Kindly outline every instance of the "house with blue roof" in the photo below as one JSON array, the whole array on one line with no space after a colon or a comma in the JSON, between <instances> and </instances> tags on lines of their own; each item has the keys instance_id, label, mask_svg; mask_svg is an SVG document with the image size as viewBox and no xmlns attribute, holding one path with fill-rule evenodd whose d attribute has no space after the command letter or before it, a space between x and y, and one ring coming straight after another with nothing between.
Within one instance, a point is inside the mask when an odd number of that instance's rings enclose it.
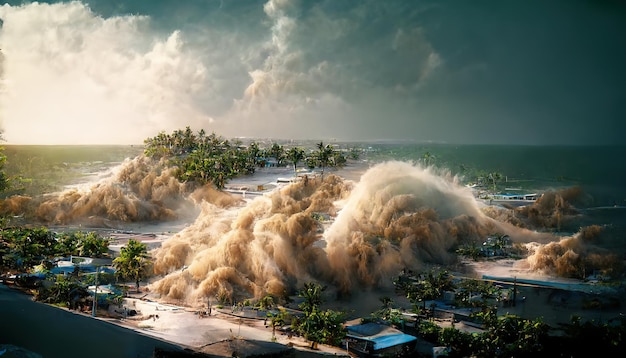
<instances>
[{"instance_id":1,"label":"house with blue roof","mask_svg":"<svg viewBox=\"0 0 626 358\"><path fill-rule=\"evenodd\" d=\"M417 340L415 336L406 334L399 330L392 327L376 323L368 323L364 324L356 325L346 327L347 332L345 340L348 350L362 357L404 356L402 355L411 356L415 351Z\"/></svg>"}]
</instances>

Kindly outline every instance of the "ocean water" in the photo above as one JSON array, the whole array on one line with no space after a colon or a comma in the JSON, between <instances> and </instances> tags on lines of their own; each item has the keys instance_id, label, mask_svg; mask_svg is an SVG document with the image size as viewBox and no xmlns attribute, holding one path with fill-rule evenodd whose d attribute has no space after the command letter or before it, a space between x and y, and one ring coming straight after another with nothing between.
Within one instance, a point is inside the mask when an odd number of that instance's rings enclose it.
<instances>
[{"instance_id":1,"label":"ocean water","mask_svg":"<svg viewBox=\"0 0 626 358\"><path fill-rule=\"evenodd\" d=\"M432 155L431 164L442 167L462 176L471 176L481 171L488 172L499 172L510 183L510 187L521 188L528 192L554 190L578 185L591 196L590 206L626 206L626 185L624 181L626 174L626 162L622 159L626 153L626 146L531 146L509 145L452 145L378 144L371 146L373 151L370 156L373 161L392 160L423 160L425 152Z\"/></svg>"},{"instance_id":2,"label":"ocean water","mask_svg":"<svg viewBox=\"0 0 626 358\"><path fill-rule=\"evenodd\" d=\"M596 224L610 227L612 239L606 241L606 247L621 252L626 252L626 242L620 238L626 233L626 163L623 159L626 154L626 146L530 146L508 145L449 145L445 144L431 145L401 144L368 144L371 149L367 156L374 162L389 160L424 161L424 153L431 153L430 162L435 166L447 169L467 181L475 177L478 172L500 172L503 176L504 188L503 192L514 193L541 193L575 187L581 187L584 198L576 202L577 208L581 214L573 228Z\"/></svg>"},{"instance_id":3,"label":"ocean water","mask_svg":"<svg viewBox=\"0 0 626 358\"><path fill-rule=\"evenodd\" d=\"M510 192L541 192L579 186L589 195L588 207L626 206L626 160L626 146L531 146L509 145L466 145L394 143L340 142L329 142L338 149L359 149L359 160L350 160L345 170L361 170L381 162L393 160L427 164L444 169L461 178L464 183L470 181L480 174L495 172L502 174L504 187L514 189ZM80 145L76 146L54 145L43 146L19 145L7 145L4 152L8 159L6 169L9 175L21 175L28 178L52 180L49 184L56 188L80 182L142 153L142 146L109 145ZM299 145L314 151L315 141L284 141L283 145Z\"/></svg>"},{"instance_id":4,"label":"ocean water","mask_svg":"<svg viewBox=\"0 0 626 358\"><path fill-rule=\"evenodd\" d=\"M338 170L339 174L358 181L359 176L369 167L385 161L403 161L434 166L459 177L462 183L472 182L479 174L498 172L504 177L499 187L510 193L539 193L573 187L581 187L586 199L578 203L587 212L587 220L604 224L625 222L626 210L619 209L626 205L626 162L622 159L626 154L626 146L545 146L421 144L401 142L335 142L330 142L335 148L349 150L356 149L360 152L358 160L350 160L345 168ZM142 146L108 145L51 146L9 145L4 147L7 158L6 171L11 176L21 176L30 180L22 191L9 191L10 194L38 195L54 191L99 179L115 166L142 153ZM297 145L315 151L315 141L283 141L284 146ZM271 140L255 140L263 143Z\"/></svg>"},{"instance_id":5,"label":"ocean water","mask_svg":"<svg viewBox=\"0 0 626 358\"><path fill-rule=\"evenodd\" d=\"M5 170L9 177L13 179L13 188L8 190L4 195L12 195L19 194L35 196L62 190L66 187L95 181L110 169L118 165L127 158L132 158L142 153L143 149L139 146L105 145L5 145L4 154L7 158Z\"/></svg>"},{"instance_id":6,"label":"ocean water","mask_svg":"<svg viewBox=\"0 0 626 358\"><path fill-rule=\"evenodd\" d=\"M579 185L594 198L593 203L599 206L626 205L626 162L622 159L626 154L626 146L535 146L505 145L463 145L395 143L340 142L332 141L332 145L339 149L359 149L359 159L348 162L347 169L361 168L385 161L394 160L425 163L447 170L468 180L480 173L500 172L505 182L512 183L508 187L542 191ZM26 145L6 145L4 152L8 159L6 167L9 174L40 174L49 175L53 172L71 171L81 176L107 169L141 153L143 146L101 145L48 145L44 146ZM315 141L284 141L283 145L298 145L314 151ZM54 184L66 185L71 183L59 182ZM71 174L68 181L76 180ZM424 159L428 152L431 159Z\"/></svg>"}]
</instances>

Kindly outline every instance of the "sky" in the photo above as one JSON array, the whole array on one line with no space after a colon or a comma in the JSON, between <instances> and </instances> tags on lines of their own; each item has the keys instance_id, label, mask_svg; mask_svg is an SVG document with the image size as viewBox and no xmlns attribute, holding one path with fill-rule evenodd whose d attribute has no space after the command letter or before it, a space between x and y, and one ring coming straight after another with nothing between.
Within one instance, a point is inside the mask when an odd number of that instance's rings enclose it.
<instances>
[{"instance_id":1,"label":"sky","mask_svg":"<svg viewBox=\"0 0 626 358\"><path fill-rule=\"evenodd\" d=\"M626 120L626 2L617 0L408 1L404 0L186 0L88 0L68 2L9 1L0 7L0 128L7 144L141 144L145 138L187 127L230 137L356 141L390 140L466 144L592 145L625 144Z\"/></svg>"}]
</instances>

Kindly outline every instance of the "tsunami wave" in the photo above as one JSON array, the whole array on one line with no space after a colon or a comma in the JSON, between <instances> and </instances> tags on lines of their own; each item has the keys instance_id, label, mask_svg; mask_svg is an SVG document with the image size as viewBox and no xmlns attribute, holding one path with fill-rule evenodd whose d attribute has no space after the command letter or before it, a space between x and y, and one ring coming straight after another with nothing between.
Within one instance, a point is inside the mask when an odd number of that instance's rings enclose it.
<instances>
[{"instance_id":1,"label":"tsunami wave","mask_svg":"<svg viewBox=\"0 0 626 358\"><path fill-rule=\"evenodd\" d=\"M149 288L167 300L197 305L213 297L225 302L251 297L259 298L268 294L280 297L292 295L306 282L318 282L327 286L339 297L349 297L355 292L390 288L394 277L404 270L418 270L434 266L458 269L461 258L454 251L464 245L480 245L491 234L505 234L529 253L519 266L531 271L570 277L579 276L581 267L593 267L619 271L620 256L599 247L607 237L606 228L595 225L584 227L577 233L564 237L543 229L572 220L579 214L571 204L581 194L575 188L556 193L547 193L533 205L514 210L481 204L470 189L460 184L457 177L444 170L401 161L389 161L374 165L365 171L357 182L332 174L294 183L253 198L245 198L205 186L199 187L181 183L159 162L140 156L125 161L114 170L114 174L95 183L36 198L16 196L3 200L0 206L4 215L18 215L32 222L58 226L78 224L91 227L124 229L138 223L161 223L182 219L190 224L173 234L152 252L155 276Z\"/></svg>"}]
</instances>

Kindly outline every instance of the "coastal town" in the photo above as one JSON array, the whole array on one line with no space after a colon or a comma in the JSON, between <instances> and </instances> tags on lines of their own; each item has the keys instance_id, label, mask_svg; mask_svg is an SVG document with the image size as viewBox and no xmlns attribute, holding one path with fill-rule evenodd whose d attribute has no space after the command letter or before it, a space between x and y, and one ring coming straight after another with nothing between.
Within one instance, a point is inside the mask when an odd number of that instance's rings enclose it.
<instances>
[{"instance_id":1,"label":"coastal town","mask_svg":"<svg viewBox=\"0 0 626 358\"><path fill-rule=\"evenodd\" d=\"M382 356L386 354L431 357L447 354L451 348L439 345L432 336L447 329L454 329L465 334L485 334L489 329L485 321L475 315L489 308L502 317L518 317L532 320L541 312L543 333L564 331L554 329L567 322L570 312L578 310L605 317L603 321L619 320L619 313L612 317L608 313L620 305L616 290L588 282L524 278L520 270L513 270L511 259L512 245L507 238L490 237L485 241L481 250L484 260L468 261L468 265L482 266L477 271L484 270L482 277L473 278L446 271L402 272L394 282L394 291L380 299L380 308L368 314L356 311L341 325L346 329L339 345L315 344L291 330L292 319L303 315L301 296L292 297L293 302L276 302L269 296L257 301L249 300L228 304L209 300L202 308L165 302L143 285L137 291L132 283L125 285L107 283L106 276L116 273L111 259L76 257L60 260L44 275L34 273L2 276L2 283L7 288L29 293L49 284L46 275L70 277L78 273L83 283L88 275L94 278L94 285L86 286L84 296L70 292L64 296L67 301L55 303L55 309L96 320L100 324L111 324L130 329L137 333L169 342L174 347L154 349L154 356L160 357L204 354L208 357L229 356L249 357L264 356L284 356L305 357L314 355L353 356ZM152 235L112 232L111 256L120 255L115 250L129 240L155 245L158 239ZM507 274L488 268L488 264L511 269ZM2 297L6 297L7 291L3 288Z\"/></svg>"},{"instance_id":2,"label":"coastal town","mask_svg":"<svg viewBox=\"0 0 626 358\"><path fill-rule=\"evenodd\" d=\"M478 172L463 185L433 167L433 155L426 151L418 163L386 162L369 166L359 165L359 156L368 151L340 148L321 142L309 147L229 143L221 137L185 130L148 139L143 155L121 164L117 176L110 176L81 191L73 187L54 195L43 196L35 207L19 197L8 198L2 205L8 216L0 234L1 271L0 316L15 324L3 326L2 337L12 337L4 350L28 347L54 357L64 349L52 341L66 342L82 324L104 332L79 339L85 346L96 345L103 356L128 356L128 348L140 356L264 357L269 356L311 357L321 355L370 357L468 355L491 356L562 352L566 346L585 351L575 344L589 329L602 333L604 342L618 348L624 343L618 338L626 323L621 314L624 299L619 257L597 253L581 259L558 245L581 246L601 236L603 228L594 224L562 238L553 232L573 226L578 212L569 202L579 191L519 194L520 189L507 187L515 181L496 172ZM20 317L31 310L42 322L65 327L58 331ZM222 170L209 172L197 148L201 148ZM186 167L186 171L161 169L156 163L169 156L172 168ZM134 343L101 346L121 334ZM52 219L56 224L38 226L24 221L27 217L34 222ZM188 219L175 220L174 208L188 214ZM31 335L42 337L39 345L25 339ZM375 213L386 219L369 222ZM171 195L154 201L159 192ZM352 235L358 230L368 241ZM310 267L307 260L320 261ZM525 229L539 226L543 231Z\"/></svg>"},{"instance_id":3,"label":"coastal town","mask_svg":"<svg viewBox=\"0 0 626 358\"><path fill-rule=\"evenodd\" d=\"M0 3L0 358L202 358L538 358L621 357L626 351L626 189L626 1L254 0L5 0Z\"/></svg>"},{"instance_id":4,"label":"coastal town","mask_svg":"<svg viewBox=\"0 0 626 358\"><path fill-rule=\"evenodd\" d=\"M136 277L122 263L121 257L133 250L136 259L150 261L149 253L159 248L173 233L137 232L120 230L58 227L44 233L26 230L37 247L50 245L36 239L51 240L54 245L69 244L78 250L68 257L57 256L33 266L23 265L25 271L8 270L1 277L4 287L31 295L37 301L50 304L55 309L103 324L120 326L138 334L167 342L166 346L155 345L143 353L161 357L173 356L244 357L281 356L306 357L317 355L350 356L414 356L435 357L447 355L459 349L458 342L443 338L452 330L464 337L489 337L496 324L523 324L528 331L520 331L510 344L524 344L523 349L533 352L541 340L543 350L577 323L571 320L571 314L589 315L605 323L600 328L611 330L620 328L621 288L594 272L583 280L570 280L537 274L518 265L525 253L508 235L496 234L487 237L477 246L462 246L457 249L463 269L457 271L435 266L421 272L403 271L392 278L393 284L374 295L378 302L358 311L342 312L344 303L317 285L307 286L316 293L309 297L305 288L291 296L279 297L271 295L234 300L221 300L217 297L192 305L185 302L165 298L150 289L151 275L141 267L135 267ZM304 185L305 180L313 183L321 178L313 172L307 171L291 178L257 183L270 178L258 176L255 182L229 184L225 189L247 201L293 184ZM336 340L323 340L297 327L321 307L338 314ZM6 265L34 262L38 255L23 247L23 254L6 252L2 262ZM4 228L3 240L10 244L8 237L17 233ZM63 281L66 291L53 291ZM319 305L312 312L307 299ZM537 197L519 199L535 202ZM253 194L242 188L254 187ZM60 231L73 232L69 237ZM2 298L10 291L2 290ZM90 247L93 256L86 255ZM23 256L30 251L33 257ZM535 340L526 340L530 334Z\"/></svg>"}]
</instances>

